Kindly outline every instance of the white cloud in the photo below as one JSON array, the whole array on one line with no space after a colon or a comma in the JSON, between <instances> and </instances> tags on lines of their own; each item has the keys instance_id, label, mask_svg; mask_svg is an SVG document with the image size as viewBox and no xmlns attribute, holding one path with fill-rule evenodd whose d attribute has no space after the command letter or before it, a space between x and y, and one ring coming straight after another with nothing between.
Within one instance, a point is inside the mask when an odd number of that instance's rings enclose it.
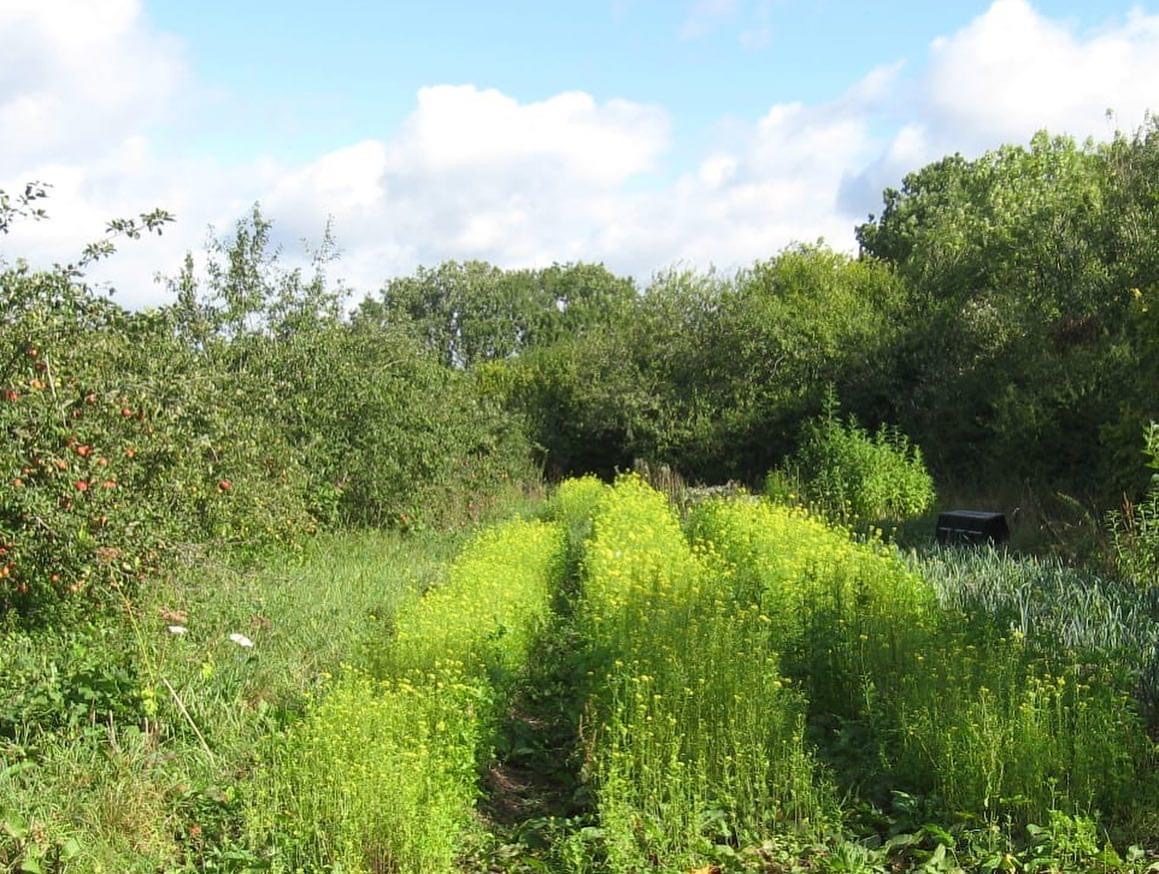
<instances>
[{"instance_id":1,"label":"white cloud","mask_svg":"<svg viewBox=\"0 0 1159 874\"><path fill-rule=\"evenodd\" d=\"M311 160L287 166L258 155L243 164L169 153L157 144L192 85L178 45L150 27L137 2L110 0L84 5L28 0L9 0L0 11L0 54L17 60L0 67L1 187L12 191L31 178L54 183L50 222L23 225L0 243L0 252L66 260L100 232L109 218L161 206L176 212L180 222L161 239L129 243L95 275L115 281L130 305L162 299L150 278L155 270L174 271L185 249L199 249L208 223L223 231L258 198L290 255L301 237L317 240L329 214L344 255L336 271L364 292L377 288L385 278L446 259L483 258L508 267L593 259L642 278L674 262L731 267L770 255L790 242L825 237L837 246L853 247L852 225L877 205L884 185L896 185L903 173L950 151L977 152L1006 140L1024 141L1040 126L1081 135L1110 133L1103 110L1115 107L1122 125L1135 125L1159 88L1159 18L1137 12L1086 33L1044 17L1022 0L997 0L987 12L917 56L873 69L833 100L821 104L781 103L758 118L723 126L689 167L672 166L672 123L665 109L626 100L605 100L574 90L531 102L473 85L438 85L418 90L411 115L388 136L341 144ZM697 8L716 22L741 7L719 0Z\"/></svg>"},{"instance_id":2,"label":"white cloud","mask_svg":"<svg viewBox=\"0 0 1159 874\"><path fill-rule=\"evenodd\" d=\"M8 0L0 6L0 43L5 58L0 70L0 166L12 167L46 154L59 158L84 159L167 114L168 103L184 77L179 45L171 38L147 29L142 20L138 0Z\"/></svg>"},{"instance_id":3,"label":"white cloud","mask_svg":"<svg viewBox=\"0 0 1159 874\"><path fill-rule=\"evenodd\" d=\"M396 165L419 159L423 170L434 173L470 169L548 164L599 186L619 183L649 168L666 137L667 120L663 112L623 100L612 100L600 107L586 92L566 92L539 102L523 104L495 90L479 90L472 86L439 86L420 89L417 109L409 118L395 144Z\"/></svg>"},{"instance_id":4,"label":"white cloud","mask_svg":"<svg viewBox=\"0 0 1159 874\"><path fill-rule=\"evenodd\" d=\"M1109 21L1087 33L1038 13L1027 0L995 0L988 10L959 31L932 41L926 66L914 80L901 83L888 114L901 119L891 139L868 165L846 177L840 201L848 211L876 211L884 186L897 186L904 174L946 154L958 152L971 157L1005 142L1026 143L1038 129L1079 138L1108 139L1117 127L1129 131L1142 124L1148 109L1159 109L1159 17L1136 10L1123 19ZM1115 114L1113 122L1106 119L1108 108Z\"/></svg>"},{"instance_id":5,"label":"white cloud","mask_svg":"<svg viewBox=\"0 0 1159 874\"><path fill-rule=\"evenodd\" d=\"M319 216L333 215L337 237L348 254L346 268L354 282L373 289L389 275L449 258L485 258L508 264L547 264L553 261L597 256L589 246L592 235L614 217L626 183L655 169L669 142L667 115L655 108L620 100L599 103L585 93L564 93L539 102L521 103L496 91L464 86L441 86L420 90L415 109L395 137L385 141L370 140L329 154L285 177L262 202L291 236L316 236Z\"/></svg>"},{"instance_id":6,"label":"white cloud","mask_svg":"<svg viewBox=\"0 0 1159 874\"><path fill-rule=\"evenodd\" d=\"M1114 109L1123 125L1140 124L1144 113L1159 97L1159 16L1147 16L1136 9L1126 20L1085 35L1040 14L1025 0L996 0L988 11L959 32L932 44L925 107L930 125L943 141L952 136L975 148L991 146L996 140L1020 140L1040 128L1084 136L1106 137L1110 132L1104 111Z\"/></svg>"}]
</instances>

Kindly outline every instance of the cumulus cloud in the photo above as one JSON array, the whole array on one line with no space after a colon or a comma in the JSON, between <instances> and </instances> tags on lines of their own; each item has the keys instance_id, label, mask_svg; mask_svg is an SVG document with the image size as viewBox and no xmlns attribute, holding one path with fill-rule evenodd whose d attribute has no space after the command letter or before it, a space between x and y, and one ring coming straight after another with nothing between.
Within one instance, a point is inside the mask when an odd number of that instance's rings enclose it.
<instances>
[{"instance_id":1,"label":"cumulus cloud","mask_svg":"<svg viewBox=\"0 0 1159 874\"><path fill-rule=\"evenodd\" d=\"M138 0L91 0L82 4L65 0L9 0L0 6L0 41L5 59L0 69L0 128L6 133L0 141L0 164L10 167L37 160L46 154L58 159L88 159L95 151L116 143L172 111L169 101L185 75L178 42L143 25Z\"/></svg>"},{"instance_id":2,"label":"cumulus cloud","mask_svg":"<svg viewBox=\"0 0 1159 874\"><path fill-rule=\"evenodd\" d=\"M369 140L327 155L281 180L263 201L270 215L287 224L289 231L308 237L320 214L331 213L356 283L373 287L390 274L448 258L485 258L511 264L547 264L551 261L594 257L587 247L595 230L613 218L626 183L654 170L669 143L668 118L660 109L621 100L599 103L584 93L565 93L537 102L521 103L497 91L465 86L439 86L420 90L415 109L390 141Z\"/></svg>"},{"instance_id":3,"label":"cumulus cloud","mask_svg":"<svg viewBox=\"0 0 1159 874\"><path fill-rule=\"evenodd\" d=\"M1104 137L1110 132L1104 113L1111 108L1126 125L1137 125L1159 95L1159 16L1147 16L1137 9L1121 22L1108 25L1084 35L1037 12L1026 0L996 0L989 10L958 33L933 42L924 100L930 127L940 141L954 137L974 148L989 146L996 140L1023 140L1029 131L1044 128L1084 136Z\"/></svg>"},{"instance_id":4,"label":"cumulus cloud","mask_svg":"<svg viewBox=\"0 0 1159 874\"><path fill-rule=\"evenodd\" d=\"M1027 0L995 0L988 10L956 33L933 40L919 76L899 85L892 114L903 119L876 157L861 169L846 176L839 201L848 212L874 210L884 186L897 186L904 174L946 154L958 152L971 157L1005 142L1024 143L1038 130L1084 138L1107 139L1119 128L1129 131L1140 125L1159 100L1159 17L1136 10L1086 33L1040 14Z\"/></svg>"},{"instance_id":5,"label":"cumulus cloud","mask_svg":"<svg viewBox=\"0 0 1159 874\"><path fill-rule=\"evenodd\" d=\"M179 44L152 29L134 0L96 0L82 7L43 0L10 0L0 12L0 53L18 60L0 69L0 163L3 189L37 178L54 183L50 222L24 226L0 244L0 252L66 259L99 232L108 218L163 205L181 220L163 239L130 243L96 275L116 283L131 306L162 299L148 279L155 270L173 271L185 249L199 247L209 222L223 232L257 199L292 256L300 238L317 240L329 214L344 255L337 271L359 290L372 291L387 277L447 259L483 258L511 268L584 258L642 278L674 262L732 268L772 254L791 242L823 237L839 247L853 248L853 227L907 171L951 151L975 153L1005 141L1024 141L1039 127L1098 137L1111 133L1103 112L1113 106L1124 126L1137 124L1159 86L1159 17L1136 12L1086 32L1047 18L1023 0L997 0L983 15L903 62L896 59L868 72L828 103L771 105L760 117L722 125L691 165L676 166L671 120L666 109L626 99L601 100L578 90L531 102L475 85L436 85L418 90L411 114L389 135L340 144L311 160L286 166L257 154L245 164L167 152L157 144L194 78L183 62ZM719 0L697 6L704 23L735 13L736 4Z\"/></svg>"}]
</instances>

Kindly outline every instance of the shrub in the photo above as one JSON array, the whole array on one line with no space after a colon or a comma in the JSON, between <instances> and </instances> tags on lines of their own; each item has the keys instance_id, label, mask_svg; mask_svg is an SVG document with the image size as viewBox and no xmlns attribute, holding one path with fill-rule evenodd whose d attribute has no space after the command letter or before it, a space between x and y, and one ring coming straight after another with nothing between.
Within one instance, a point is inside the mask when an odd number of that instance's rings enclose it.
<instances>
[{"instance_id":1,"label":"shrub","mask_svg":"<svg viewBox=\"0 0 1159 874\"><path fill-rule=\"evenodd\" d=\"M259 846L273 842L277 870L320 870L338 866L347 871L451 871L461 834L469 825L476 793L476 752L483 740L476 689L464 682L450 666L407 679L378 681L352 670L339 678L322 701L279 742L270 746L247 809L250 838Z\"/></svg>"},{"instance_id":2,"label":"shrub","mask_svg":"<svg viewBox=\"0 0 1159 874\"><path fill-rule=\"evenodd\" d=\"M296 459L253 403L253 378L224 371L200 353L177 342L167 313L128 313L76 283L69 273L32 274L17 267L0 273L0 434L0 472L6 486L0 492L0 606L34 614L71 597L89 607L128 596L177 549L209 541L252 547L293 538L310 528Z\"/></svg>"},{"instance_id":3,"label":"shrub","mask_svg":"<svg viewBox=\"0 0 1159 874\"><path fill-rule=\"evenodd\" d=\"M801 444L788 466L800 476L803 499L835 522L868 523L883 520L899 521L919 515L931 507L935 498L933 481L925 466L920 448L912 444L899 430L883 427L872 435L851 418L844 424L837 418L835 406L831 401L825 415L806 424ZM783 491L783 479L774 476L769 478L778 494Z\"/></svg>"},{"instance_id":4,"label":"shrub","mask_svg":"<svg viewBox=\"0 0 1159 874\"><path fill-rule=\"evenodd\" d=\"M1108 519L1114 563L1119 572L1145 586L1159 585L1159 423L1152 422L1146 431L1144 453L1148 459L1148 467L1154 470L1150 487L1141 501L1135 505L1125 500L1123 510L1112 512Z\"/></svg>"},{"instance_id":5,"label":"shrub","mask_svg":"<svg viewBox=\"0 0 1159 874\"><path fill-rule=\"evenodd\" d=\"M519 484L533 480L529 446L519 421L505 418L484 380L445 365L402 325L369 318L344 319L341 302L347 289L329 284L324 267L334 255L332 240L324 238L311 276L284 266L270 240L271 223L257 210L236 224L232 236L211 242L204 277L195 272L191 260L171 285L178 298L174 316L185 343L206 350L233 374L258 376L261 394L249 399L300 460L310 507L322 522L362 526L397 525L406 528L477 520L486 508Z\"/></svg>"},{"instance_id":6,"label":"shrub","mask_svg":"<svg viewBox=\"0 0 1159 874\"><path fill-rule=\"evenodd\" d=\"M912 670L934 627L934 596L929 584L903 566L891 550L874 543L859 544L798 508L788 508L765 502L712 500L695 507L689 523L692 540L707 550L715 573L728 578L735 597L743 603L756 603L769 619L784 668L805 690L811 711L825 720L865 716L867 678L874 684L877 693L887 697Z\"/></svg>"},{"instance_id":7,"label":"shrub","mask_svg":"<svg viewBox=\"0 0 1159 874\"><path fill-rule=\"evenodd\" d=\"M597 477L590 475L584 477L568 479L560 483L548 503L545 511L547 516L565 525L569 531L581 530L586 535L597 506L609 491L609 487Z\"/></svg>"},{"instance_id":8,"label":"shrub","mask_svg":"<svg viewBox=\"0 0 1159 874\"><path fill-rule=\"evenodd\" d=\"M395 636L380 658L373 661L375 672L381 676L402 677L413 671L425 671L447 659L461 664L466 677L501 684L518 671L524 663L534 633L549 615L551 597L564 569L565 539L563 530L555 524L517 519L482 530L451 566L447 581L399 610L395 620Z\"/></svg>"}]
</instances>

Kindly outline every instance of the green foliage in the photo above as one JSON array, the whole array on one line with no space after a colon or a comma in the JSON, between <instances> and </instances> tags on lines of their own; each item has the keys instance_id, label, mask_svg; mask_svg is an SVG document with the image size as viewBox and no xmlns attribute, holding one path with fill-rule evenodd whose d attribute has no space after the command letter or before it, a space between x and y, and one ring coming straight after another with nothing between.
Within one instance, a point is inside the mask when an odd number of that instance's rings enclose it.
<instances>
[{"instance_id":1,"label":"green foliage","mask_svg":"<svg viewBox=\"0 0 1159 874\"><path fill-rule=\"evenodd\" d=\"M274 871L338 865L349 871L451 871L462 833L468 827L475 794L476 751L482 741L476 690L449 671L437 670L405 680L376 681L356 673L343 674L321 700L268 755L248 808L248 827L259 847L271 841Z\"/></svg>"},{"instance_id":2,"label":"green foliage","mask_svg":"<svg viewBox=\"0 0 1159 874\"><path fill-rule=\"evenodd\" d=\"M413 671L424 671L442 662L458 663L468 679L486 678L492 685L502 688L509 677L521 669L534 632L547 618L552 593L564 569L565 544L563 531L555 524L536 521L513 520L482 530L452 565L445 583L430 590L423 598L403 607L395 620L395 638L375 666L376 673L389 677L402 677Z\"/></svg>"},{"instance_id":3,"label":"green foliage","mask_svg":"<svg viewBox=\"0 0 1159 874\"><path fill-rule=\"evenodd\" d=\"M859 544L800 509L777 506L765 501L711 500L695 507L690 520L691 537L713 556L713 572L729 579L735 597L743 603L756 603L769 620L785 671L804 688L813 715L826 721L861 718L866 714L866 680L871 677L875 692L887 700L913 670L929 638L933 623L933 591L923 579L907 571L887 548L875 543Z\"/></svg>"},{"instance_id":4,"label":"green foliage","mask_svg":"<svg viewBox=\"0 0 1159 874\"><path fill-rule=\"evenodd\" d=\"M359 307L358 321L397 326L408 332L448 367L468 367L485 362L505 359L527 349L547 345L565 336L582 334L591 324L605 323L630 303L635 294L633 282L610 275L601 265L581 264L554 265L542 270L504 271L487 263L447 261L433 269L421 268L412 276L389 280L378 299L366 298Z\"/></svg>"},{"instance_id":5,"label":"green foliage","mask_svg":"<svg viewBox=\"0 0 1159 874\"><path fill-rule=\"evenodd\" d=\"M978 824L1043 822L1052 810L1088 816L1101 812L1129 833L1149 837L1144 812L1159 787L1154 780L1153 751L1138 715L1115 672L1072 651L1033 647L990 617L937 609L933 588L879 546L854 543L796 510L764 504L709 502L696 509L692 528L697 541L710 545L739 592L755 597L775 628L783 667L806 694L811 724L839 778L882 802L885 789L903 790L936 799L939 815Z\"/></svg>"},{"instance_id":6,"label":"green foliage","mask_svg":"<svg viewBox=\"0 0 1159 874\"><path fill-rule=\"evenodd\" d=\"M342 290L328 285L324 268L333 255L328 237L309 277L281 266L270 244L270 223L255 209L229 239L212 242L204 279L196 276L191 259L170 285L178 302L160 311L128 312L83 285L79 267L38 274L19 264L0 273L0 477L0 609L47 615L63 600L99 606L133 597L139 585L183 550L206 543L249 551L297 541L321 525L435 525L474 520L534 478L527 439L479 379L440 366L399 329L349 324L340 317ZM113 238L159 229L164 216L114 222L92 258L105 254Z\"/></svg>"},{"instance_id":7,"label":"green foliage","mask_svg":"<svg viewBox=\"0 0 1159 874\"><path fill-rule=\"evenodd\" d=\"M800 419L820 406L824 386L832 381L874 413L881 405L880 365L902 319L905 291L888 269L819 247L795 247L732 277L678 270L660 274L626 313L520 359L511 401L528 419L534 439L546 449L549 469L561 472L611 472L629 467L635 457L668 463L686 475L716 482L731 477L755 478L791 450Z\"/></svg>"},{"instance_id":8,"label":"green foliage","mask_svg":"<svg viewBox=\"0 0 1159 874\"><path fill-rule=\"evenodd\" d=\"M943 608L957 615L974 617L974 623L1015 633L1033 650L1043 655L1062 651L1078 662L1099 662L1115 672L1114 686L1121 690L1134 692L1144 710L1159 717L1159 597L1134 585L1100 577L1089 571L1069 567L1059 560L1014 556L992 549L939 549L912 562L933 585Z\"/></svg>"},{"instance_id":9,"label":"green foliage","mask_svg":"<svg viewBox=\"0 0 1159 874\"><path fill-rule=\"evenodd\" d=\"M121 611L57 629L5 630L0 642L0 818L17 813L30 830L21 843L0 832L0 871L31 853L51 864L61 849L72 844L78 849L67 870L149 872L186 869L235 870L262 863L244 836L244 796L255 769L255 755L270 733L301 717L303 708L344 661L365 669L369 651L380 646L398 604L441 579L446 563L461 546L462 535L376 533L321 535L297 552L280 552L268 565L242 572L202 555L142 591L132 612ZM228 638L240 631L255 644L244 650ZM183 635L168 631L169 624L185 627Z\"/></svg>"},{"instance_id":10,"label":"green foliage","mask_svg":"<svg viewBox=\"0 0 1159 874\"><path fill-rule=\"evenodd\" d=\"M1123 465L1144 417L1156 418L1154 393L1141 387L1155 385L1154 333L1137 330L1146 318L1140 302L1154 281L1157 220L1154 171L1159 153L1159 125L1153 120L1132 136L1120 134L1110 143L1078 145L1069 138L1037 134L1028 148L1005 146L972 160L953 155L907 175L900 190L887 189L882 214L857 229L863 252L894 266L911 291L906 333L895 349L897 412L890 414L933 453L932 463L961 479L973 476L1034 477L1105 493L1135 480L1133 459Z\"/></svg>"},{"instance_id":11,"label":"green foliage","mask_svg":"<svg viewBox=\"0 0 1159 874\"><path fill-rule=\"evenodd\" d=\"M548 517L565 525L570 532L579 532L579 541L584 540L597 506L608 492L608 485L594 476L589 475L584 477L568 479L559 484L544 510Z\"/></svg>"},{"instance_id":12,"label":"green foliage","mask_svg":"<svg viewBox=\"0 0 1159 874\"><path fill-rule=\"evenodd\" d=\"M177 318L192 340L230 373L260 374L262 397L255 400L302 466L307 503L320 522L359 525L397 524L407 527L477 518L489 503L532 478L527 441L516 423L505 418L480 381L442 365L402 326L361 317L350 324L341 318L342 288L330 288L325 271L335 255L328 235L315 256L312 276L284 268L269 238L271 225L255 207L253 215L237 224L232 239L213 242L204 279L195 275L190 264L172 284L178 296Z\"/></svg>"},{"instance_id":13,"label":"green foliage","mask_svg":"<svg viewBox=\"0 0 1159 874\"><path fill-rule=\"evenodd\" d=\"M256 546L291 539L311 524L297 489L296 464L253 402L253 381L207 365L201 352L178 342L170 314L163 312L128 313L79 284L72 268L37 274L19 265L0 272L0 382L4 387L0 402L0 466L6 487L0 493L0 607L32 612L71 598L98 605L133 594L136 586L178 548L211 540Z\"/></svg>"},{"instance_id":14,"label":"green foliage","mask_svg":"<svg viewBox=\"0 0 1159 874\"><path fill-rule=\"evenodd\" d=\"M1137 505L1125 500L1123 509L1110 513L1109 524L1114 563L1119 572L1145 586L1156 587L1159 582L1159 424L1152 422L1144 433L1145 443L1144 453L1148 459L1147 466L1153 470L1151 486Z\"/></svg>"},{"instance_id":15,"label":"green foliage","mask_svg":"<svg viewBox=\"0 0 1159 874\"><path fill-rule=\"evenodd\" d=\"M51 733L79 734L87 729L104 734L110 726L137 725L146 715L145 690L149 682L140 676L138 667L115 629L105 626L83 626L66 631L12 632L4 636L0 654L0 738L30 749Z\"/></svg>"},{"instance_id":16,"label":"green foliage","mask_svg":"<svg viewBox=\"0 0 1159 874\"><path fill-rule=\"evenodd\" d=\"M831 398L824 416L806 424L800 446L788 462L788 467L800 477L801 499L833 520L842 523L871 523L884 520L901 521L920 515L932 506L935 498L933 480L925 467L921 450L897 429L882 427L872 436L852 418L845 425L837 418L835 402ZM771 477L770 486L775 492L784 492L783 476Z\"/></svg>"}]
</instances>

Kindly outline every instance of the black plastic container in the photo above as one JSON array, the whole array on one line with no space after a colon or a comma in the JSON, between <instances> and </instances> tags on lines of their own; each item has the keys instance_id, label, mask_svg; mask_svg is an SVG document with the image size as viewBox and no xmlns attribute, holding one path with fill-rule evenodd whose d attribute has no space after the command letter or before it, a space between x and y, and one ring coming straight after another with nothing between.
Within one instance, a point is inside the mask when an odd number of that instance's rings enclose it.
<instances>
[{"instance_id":1,"label":"black plastic container","mask_svg":"<svg viewBox=\"0 0 1159 874\"><path fill-rule=\"evenodd\" d=\"M1001 513L969 510L955 510L939 514L936 527L936 541L941 544L1000 544L1008 542L1010 534L1005 515Z\"/></svg>"}]
</instances>

